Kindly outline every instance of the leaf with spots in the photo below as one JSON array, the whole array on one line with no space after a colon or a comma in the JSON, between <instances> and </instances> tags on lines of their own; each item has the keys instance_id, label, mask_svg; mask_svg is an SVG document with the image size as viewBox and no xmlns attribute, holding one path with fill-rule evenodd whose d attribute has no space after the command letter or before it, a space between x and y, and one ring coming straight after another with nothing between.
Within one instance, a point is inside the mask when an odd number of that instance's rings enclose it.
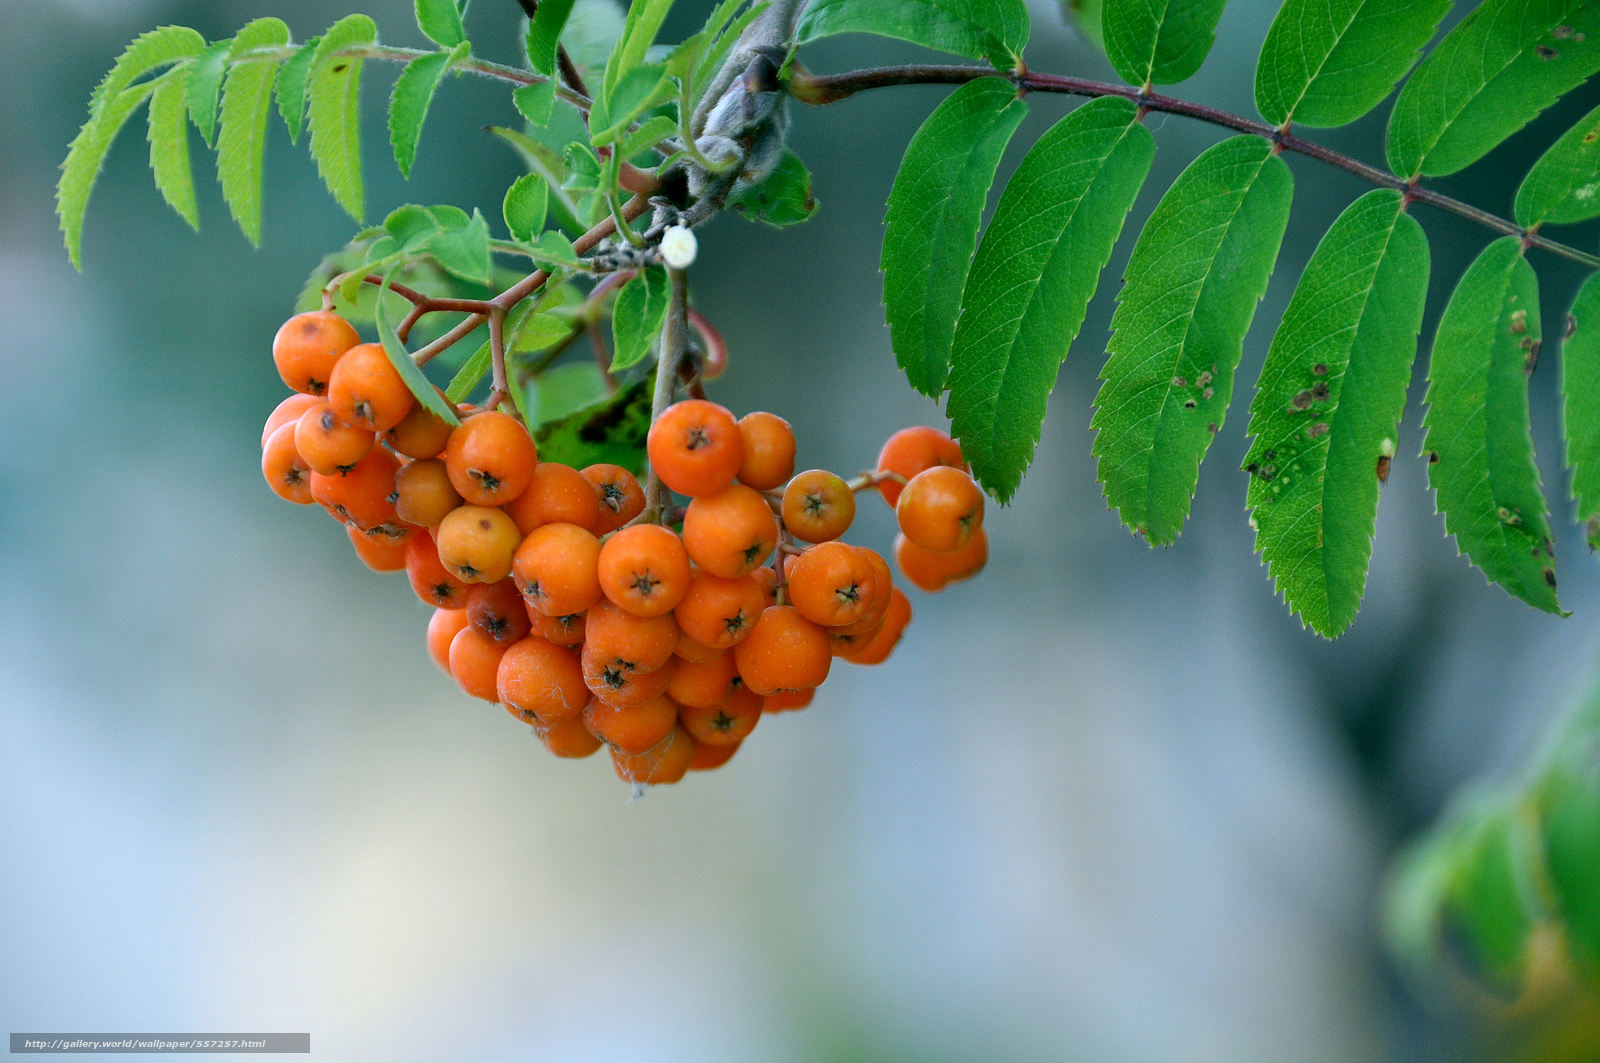
<instances>
[{"instance_id":1,"label":"leaf with spots","mask_svg":"<svg viewBox=\"0 0 1600 1063\"><path fill-rule=\"evenodd\" d=\"M1510 137L1561 96L1600 69L1600 3L1595 0L1484 0L1435 47L1406 83L1394 105L1387 130L1387 157L1390 168L1400 176L1451 174L1471 164Z\"/></svg>"},{"instance_id":2,"label":"leaf with spots","mask_svg":"<svg viewBox=\"0 0 1600 1063\"><path fill-rule=\"evenodd\" d=\"M1244 339L1274 264L1288 219L1293 187L1289 169L1267 141L1250 135L1226 140L1203 153L1178 177L1151 215L1132 252L1112 325L1113 330L1092 426L1097 432L1093 450L1109 504L1118 509L1124 523L1154 545L1171 544L1180 532L1198 481L1199 465L1225 418Z\"/></svg>"},{"instance_id":3,"label":"leaf with spots","mask_svg":"<svg viewBox=\"0 0 1600 1063\"><path fill-rule=\"evenodd\" d=\"M1530 433L1527 378L1538 352L1541 337L1537 279L1516 237L1506 236L1489 245L1472 264L1455 289L1439 323L1432 351L1424 422L1430 481L1448 533L1455 536L1459 550L1492 581L1532 606L1558 613L1552 540Z\"/></svg>"},{"instance_id":4,"label":"leaf with spots","mask_svg":"<svg viewBox=\"0 0 1600 1063\"><path fill-rule=\"evenodd\" d=\"M1581 287L1568 317L1566 338L1561 349L1561 380L1566 463L1572 474L1571 493L1577 507L1577 519L1585 524L1591 550L1600 547L1600 274L1592 274Z\"/></svg>"},{"instance_id":5,"label":"leaf with spots","mask_svg":"<svg viewBox=\"0 0 1600 1063\"><path fill-rule=\"evenodd\" d=\"M616 391L560 417L539 423L532 434L541 461L554 461L580 468L597 463L617 464L637 474L643 471L646 438L649 430L654 375L648 374Z\"/></svg>"},{"instance_id":6,"label":"leaf with spots","mask_svg":"<svg viewBox=\"0 0 1600 1063\"><path fill-rule=\"evenodd\" d=\"M1262 116L1277 126L1292 119L1298 125L1333 128L1356 120L1381 103L1410 69L1450 8L1450 0L1286 0L1274 19L1262 47L1256 72L1255 99Z\"/></svg>"},{"instance_id":7,"label":"leaf with spots","mask_svg":"<svg viewBox=\"0 0 1600 1063\"><path fill-rule=\"evenodd\" d=\"M1134 85L1175 83L1190 77L1200 68L1215 40L1215 31L1227 0L1103 0L1102 31L1106 53L1117 73Z\"/></svg>"},{"instance_id":8,"label":"leaf with spots","mask_svg":"<svg viewBox=\"0 0 1600 1063\"><path fill-rule=\"evenodd\" d=\"M1129 101L1105 97L1081 106L1046 132L1030 150L1005 188L977 251L963 293L952 346L947 409L954 432L980 483L1003 502L1017 489L1039 438L1048 398L1127 215L1147 175L1156 145Z\"/></svg>"},{"instance_id":9,"label":"leaf with spots","mask_svg":"<svg viewBox=\"0 0 1600 1063\"><path fill-rule=\"evenodd\" d=\"M931 397L944 391L960 298L976 244L982 214L1002 153L1027 111L1010 82L999 78L979 78L956 90L930 115L909 144L889 196L881 261L886 314L896 358L913 387Z\"/></svg>"},{"instance_id":10,"label":"leaf with spots","mask_svg":"<svg viewBox=\"0 0 1600 1063\"><path fill-rule=\"evenodd\" d=\"M1545 151L1526 176L1517 192L1514 210L1517 223L1529 228L1545 223L1572 224L1600 217L1600 107L1587 114Z\"/></svg>"},{"instance_id":11,"label":"leaf with spots","mask_svg":"<svg viewBox=\"0 0 1600 1063\"><path fill-rule=\"evenodd\" d=\"M1353 622L1364 592L1380 486L1386 478L1416 354L1429 274L1429 250L1420 225L1404 211L1400 193L1375 189L1347 208L1324 236L1304 270L1268 352L1251 409L1252 443L1244 464L1250 478L1247 499L1257 531L1256 546L1289 606L1320 635L1336 638Z\"/></svg>"}]
</instances>

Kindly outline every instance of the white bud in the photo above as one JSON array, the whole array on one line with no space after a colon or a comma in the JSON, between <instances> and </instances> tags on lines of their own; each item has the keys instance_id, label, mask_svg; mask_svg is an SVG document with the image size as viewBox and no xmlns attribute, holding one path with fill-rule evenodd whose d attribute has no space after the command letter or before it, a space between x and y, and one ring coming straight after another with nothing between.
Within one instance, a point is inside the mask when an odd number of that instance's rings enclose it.
<instances>
[{"instance_id":1,"label":"white bud","mask_svg":"<svg viewBox=\"0 0 1600 1063\"><path fill-rule=\"evenodd\" d=\"M667 229L662 236L660 243L660 250L663 262L670 268L680 270L688 268L697 258L697 239L691 229L680 224Z\"/></svg>"}]
</instances>

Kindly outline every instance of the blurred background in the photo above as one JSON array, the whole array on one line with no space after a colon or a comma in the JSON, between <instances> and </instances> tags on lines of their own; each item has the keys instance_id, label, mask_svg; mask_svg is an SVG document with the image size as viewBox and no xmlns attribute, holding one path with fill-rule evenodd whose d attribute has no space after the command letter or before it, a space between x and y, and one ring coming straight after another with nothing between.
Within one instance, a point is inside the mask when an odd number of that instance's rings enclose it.
<instances>
[{"instance_id":1,"label":"blurred background","mask_svg":"<svg viewBox=\"0 0 1600 1063\"><path fill-rule=\"evenodd\" d=\"M1482 1053L1480 1031L1397 975L1378 940L1378 893L1388 860L1468 779L1506 774L1592 674L1600 628L1600 576L1571 517L1562 467L1554 358L1532 378L1535 441L1555 515L1565 621L1517 604L1460 560L1433 511L1420 449L1420 371L1382 503L1365 607L1347 637L1319 641L1275 600L1243 513L1247 392L1296 278L1328 223L1364 186L1307 160L1290 158L1299 191L1276 276L1245 350L1240 397L1204 468L1192 519L1176 547L1153 552L1108 514L1094 478L1088 423L1119 271L1139 218L1216 131L1155 115L1156 167L1061 377L1036 461L1013 505L990 514L991 564L979 579L914 601L914 622L892 661L874 670L840 666L809 710L767 720L728 767L633 801L603 759L559 763L501 709L468 699L424 654L427 612L400 577L369 573L322 513L282 504L259 479L258 427L283 393L268 350L308 271L355 231L272 117L263 247L253 251L229 220L196 137L203 231L192 234L151 186L139 119L122 134L91 200L81 276L70 268L53 215L53 181L92 88L130 37L157 24L186 23L214 40L271 13L303 40L352 9L332 0L62 0L0 7L7 56L0 119L0 289L8 311L0 367L0 576L12 595L0 629L0 1024L10 1031L310 1030L314 1054L330 1059L1274 1061L1470 1060ZM880 217L901 150L942 90L897 88L794 114L792 142L816 175L817 219L785 234L724 218L704 230L694 295L731 344L732 368L711 393L736 411L770 407L795 424L802 467L864 468L895 428L943 419L895 370L879 304ZM364 96L369 222L402 202L451 202L494 218L519 161L481 127L515 120L507 95L487 83L452 80L435 99L411 181L395 172L381 117L394 66L369 63ZM1210 62L1179 92L1249 114L1254 56L1276 4L1232 0ZM1538 148L1600 100L1591 87L1443 188L1502 213ZM1035 3L1031 67L1110 78L1109 67L1047 4ZM1488 233L1422 210L1435 261L1428 325ZM480 55L518 62L521 17L512 0L476 0L466 23ZM918 54L881 41L845 37L808 50L813 69L841 70ZM1550 256L1538 257L1546 322L1559 322L1582 275ZM407 0L364 0L388 44L422 45ZM1385 110L1324 140L1377 163ZM1072 102L1037 96L1003 173ZM887 549L892 514L868 499L853 539ZM665 38L689 33L708 5L682 0ZM1592 248L1594 225L1565 234Z\"/></svg>"}]
</instances>

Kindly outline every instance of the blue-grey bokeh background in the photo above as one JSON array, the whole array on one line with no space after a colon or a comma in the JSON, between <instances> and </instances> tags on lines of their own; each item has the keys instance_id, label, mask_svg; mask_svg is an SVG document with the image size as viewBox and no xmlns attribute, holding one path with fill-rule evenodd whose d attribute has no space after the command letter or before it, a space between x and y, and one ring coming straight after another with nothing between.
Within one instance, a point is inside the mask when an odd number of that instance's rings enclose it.
<instances>
[{"instance_id":1,"label":"blue-grey bokeh background","mask_svg":"<svg viewBox=\"0 0 1600 1063\"><path fill-rule=\"evenodd\" d=\"M10 1030L307 1030L324 1059L856 1060L1333 1061L1464 1059L1471 1036L1417 1004L1386 965L1375 934L1375 894L1388 856L1466 777L1507 769L1590 670L1600 586L1564 497L1553 359L1533 379L1536 444L1557 514L1566 621L1518 605L1459 560L1431 509L1413 404L1381 509L1367 603L1351 634L1333 645L1310 637L1273 597L1242 512L1245 387L1204 471L1193 518L1176 548L1153 552L1120 528L1096 489L1087 426L1125 239L1058 385L1035 465L1013 506L991 512L992 563L980 580L915 600L916 619L894 660L872 671L841 667L809 711L768 720L728 768L631 804L604 762L555 763L502 711L464 698L422 652L427 613L400 578L369 574L322 514L281 504L258 479L258 425L282 393L267 350L308 269L353 231L273 117L263 248L253 252L228 221L196 137L204 231L191 234L151 187L138 123L123 134L94 193L81 276L68 265L52 215L51 186L91 88L130 36L175 21L222 38L253 16L279 14L304 38L349 9L331 0L11 0L0 12L7 53L0 109L0 292L7 320L0 356L0 677L0 1025ZM774 407L796 424L804 465L859 469L897 426L940 419L896 374L877 300L881 208L901 149L939 91L886 91L794 117L793 142L815 170L822 211L811 226L781 234L723 219L703 233L696 297L732 343L734 368L714 394L738 410ZM479 127L513 119L505 94L485 83L451 82L437 100L409 186L387 156L380 111L394 70L372 63L365 96L370 214L410 200L497 208L516 161ZM1247 385L1314 241L1360 185L1294 158L1299 193L1279 269L1245 351ZM1250 112L1250 70L1273 5L1234 0L1209 65L1183 92ZM1447 188L1502 211L1536 149L1595 101L1573 98ZM1109 75L1048 5L1035 5L1034 68ZM1434 250L1433 314L1487 234L1423 211ZM1140 214L1215 131L1154 116L1161 151ZM514 61L518 17L512 0L477 0L468 22L483 54ZM915 53L869 40L820 45L807 60L829 70ZM406 0L367 0L387 42L421 45ZM1546 321L1558 321L1580 275L1542 257ZM1378 162L1381 115L1325 139ZM1037 97L1011 162L1070 102ZM874 502L860 521L859 541L887 545L892 521Z\"/></svg>"}]
</instances>

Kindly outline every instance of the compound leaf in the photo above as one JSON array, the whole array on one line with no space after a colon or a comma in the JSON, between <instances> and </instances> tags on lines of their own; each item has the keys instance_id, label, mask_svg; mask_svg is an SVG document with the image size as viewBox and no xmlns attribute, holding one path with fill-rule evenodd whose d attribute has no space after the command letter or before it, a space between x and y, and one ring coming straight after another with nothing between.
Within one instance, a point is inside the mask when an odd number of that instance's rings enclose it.
<instances>
[{"instance_id":1,"label":"compound leaf","mask_svg":"<svg viewBox=\"0 0 1600 1063\"><path fill-rule=\"evenodd\" d=\"M363 60L354 56L337 54L343 47L376 41L376 28L370 17L355 13L336 22L317 45L309 80L310 149L324 182L338 203L359 222L363 214L363 189L361 173L359 129L359 85Z\"/></svg>"},{"instance_id":2,"label":"compound leaf","mask_svg":"<svg viewBox=\"0 0 1600 1063\"><path fill-rule=\"evenodd\" d=\"M189 64L185 91L189 115L208 147L214 147L218 104L224 73L232 47L232 41L220 41L210 45Z\"/></svg>"},{"instance_id":3,"label":"compound leaf","mask_svg":"<svg viewBox=\"0 0 1600 1063\"><path fill-rule=\"evenodd\" d=\"M420 30L431 40L444 49L452 49L466 42L466 37L461 12L456 0L415 0L415 15Z\"/></svg>"},{"instance_id":4,"label":"compound leaf","mask_svg":"<svg viewBox=\"0 0 1600 1063\"><path fill-rule=\"evenodd\" d=\"M218 173L222 192L232 214L252 245L260 245L261 227L264 144L277 70L276 60L237 60L228 68L221 108L221 126L217 139ZM252 21L235 37L235 54L250 48L286 44L290 38L286 24L273 17Z\"/></svg>"},{"instance_id":5,"label":"compound leaf","mask_svg":"<svg viewBox=\"0 0 1600 1063\"><path fill-rule=\"evenodd\" d=\"M90 192L113 140L131 116L176 70L126 88L105 102L97 114L91 115L70 144L56 188L56 205L65 244L74 267L81 269L80 253L83 224Z\"/></svg>"},{"instance_id":6,"label":"compound leaf","mask_svg":"<svg viewBox=\"0 0 1600 1063\"><path fill-rule=\"evenodd\" d=\"M1530 228L1544 223L1571 224L1589 220L1600 215L1600 107L1586 115L1545 151L1524 179L1516 195L1514 211L1518 224Z\"/></svg>"},{"instance_id":7,"label":"compound leaf","mask_svg":"<svg viewBox=\"0 0 1600 1063\"><path fill-rule=\"evenodd\" d=\"M423 55L409 61L396 80L391 95L388 120L391 142L398 167L403 175L408 177L415 159L422 127L436 89L451 66L467 55L470 46L462 41L449 52L442 51ZM444 1L453 8L453 0Z\"/></svg>"},{"instance_id":8,"label":"compound leaf","mask_svg":"<svg viewBox=\"0 0 1600 1063\"><path fill-rule=\"evenodd\" d=\"M1127 214L1147 175L1155 143L1129 101L1108 97L1082 105L1047 131L1027 154L1001 196L966 280L952 346L947 414L978 479L1003 502L1013 494L1037 444L1049 394Z\"/></svg>"},{"instance_id":9,"label":"compound leaf","mask_svg":"<svg viewBox=\"0 0 1600 1063\"><path fill-rule=\"evenodd\" d=\"M982 212L1003 151L1028 110L1010 82L997 78L981 78L958 88L930 115L908 145L888 201L881 266L884 276L884 303L896 358L914 388L934 398L942 393L947 375L957 313L978 235Z\"/></svg>"},{"instance_id":10,"label":"compound leaf","mask_svg":"<svg viewBox=\"0 0 1600 1063\"><path fill-rule=\"evenodd\" d=\"M1267 355L1251 410L1250 433L1254 438L1244 466L1251 476L1247 499L1257 531L1256 546L1289 606L1320 635L1332 638L1342 633L1353 620L1363 597L1380 486L1387 474L1415 358L1429 275L1429 251L1420 225L1404 211L1400 192L1374 189L1346 209L1327 232L1304 270Z\"/></svg>"},{"instance_id":11,"label":"compound leaf","mask_svg":"<svg viewBox=\"0 0 1600 1063\"><path fill-rule=\"evenodd\" d=\"M1541 336L1537 280L1515 236L1492 242L1470 266L1452 295L1438 325L1431 360L1424 422L1431 484L1448 533L1455 536L1459 550L1492 581L1532 606L1558 613L1550 528L1530 437L1527 377L1537 356Z\"/></svg>"},{"instance_id":12,"label":"compound leaf","mask_svg":"<svg viewBox=\"0 0 1600 1063\"><path fill-rule=\"evenodd\" d=\"M902 40L937 50L991 62L998 70L1015 67L1029 38L1031 26L1024 0L813 0L804 10L796 34L800 44L844 33L867 33Z\"/></svg>"},{"instance_id":13,"label":"compound leaf","mask_svg":"<svg viewBox=\"0 0 1600 1063\"><path fill-rule=\"evenodd\" d=\"M316 55L321 38L313 37L302 45L297 52L284 61L278 73L275 91L276 101L290 136L291 143L297 143L304 121L306 106L306 94L312 63Z\"/></svg>"},{"instance_id":14,"label":"compound leaf","mask_svg":"<svg viewBox=\"0 0 1600 1063\"><path fill-rule=\"evenodd\" d=\"M1387 160L1395 174L1437 176L1456 172L1483 156L1600 68L1600 4L1594 0L1486 0L1449 32L1417 69L1396 100L1388 126Z\"/></svg>"},{"instance_id":15,"label":"compound leaf","mask_svg":"<svg viewBox=\"0 0 1600 1063\"><path fill-rule=\"evenodd\" d=\"M614 349L609 372L618 373L642 361L661 331L670 300L670 286L665 270L656 265L641 270L622 287L618 294L613 308L612 323Z\"/></svg>"},{"instance_id":16,"label":"compound leaf","mask_svg":"<svg viewBox=\"0 0 1600 1063\"><path fill-rule=\"evenodd\" d=\"M535 70L547 76L553 76L556 68L559 39L574 6L574 0L541 0L529 24L525 39L525 45L529 62Z\"/></svg>"},{"instance_id":17,"label":"compound leaf","mask_svg":"<svg viewBox=\"0 0 1600 1063\"><path fill-rule=\"evenodd\" d=\"M148 116L148 138L150 149L150 164L156 185L168 204L195 229L199 228L198 210L189 153L187 119L182 71L177 71L175 77L167 80L151 94Z\"/></svg>"},{"instance_id":18,"label":"compound leaf","mask_svg":"<svg viewBox=\"0 0 1600 1063\"><path fill-rule=\"evenodd\" d=\"M1214 42L1216 27L1227 0L1105 0L1102 13L1102 29L1107 55L1117 73L1135 86L1150 83L1168 84L1184 80L1199 70Z\"/></svg>"},{"instance_id":19,"label":"compound leaf","mask_svg":"<svg viewBox=\"0 0 1600 1063\"><path fill-rule=\"evenodd\" d=\"M1267 33L1256 70L1255 99L1262 116L1278 126L1291 120L1304 126L1331 127L1353 122L1379 104L1409 70L1451 6L1449 0L1286 0Z\"/></svg>"},{"instance_id":20,"label":"compound leaf","mask_svg":"<svg viewBox=\"0 0 1600 1063\"><path fill-rule=\"evenodd\" d=\"M132 85L136 79L160 67L198 56L207 47L204 37L194 30L184 26L166 26L142 34L130 43L92 93L89 111L91 119L97 116L125 89Z\"/></svg>"},{"instance_id":21,"label":"compound leaf","mask_svg":"<svg viewBox=\"0 0 1600 1063\"><path fill-rule=\"evenodd\" d=\"M1581 287L1568 317L1561 353L1564 434L1566 447L1566 464L1572 472L1571 494L1577 505L1577 518L1585 523L1591 550L1600 545L1600 274L1592 274Z\"/></svg>"},{"instance_id":22,"label":"compound leaf","mask_svg":"<svg viewBox=\"0 0 1600 1063\"><path fill-rule=\"evenodd\" d=\"M1243 136L1226 140L1203 153L1180 175L1153 212L1133 250L1112 323L1113 331L1092 426L1097 432L1093 450L1109 503L1120 511L1123 522L1154 544L1170 544L1179 534L1197 483L1200 462L1223 424L1244 339L1276 259L1290 209L1293 182L1287 167L1262 138Z\"/></svg>"}]
</instances>

